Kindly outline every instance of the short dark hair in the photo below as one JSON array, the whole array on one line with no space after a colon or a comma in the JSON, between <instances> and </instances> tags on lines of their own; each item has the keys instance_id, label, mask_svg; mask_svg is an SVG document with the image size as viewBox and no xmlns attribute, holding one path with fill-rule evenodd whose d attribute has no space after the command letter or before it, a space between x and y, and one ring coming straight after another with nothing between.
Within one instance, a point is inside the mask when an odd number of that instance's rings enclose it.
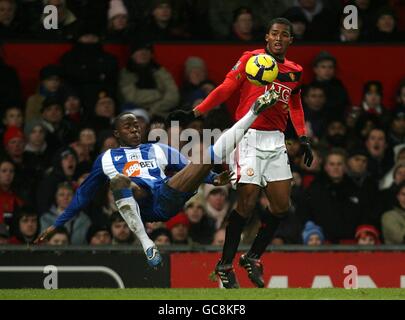
<instances>
[{"instance_id":1,"label":"short dark hair","mask_svg":"<svg viewBox=\"0 0 405 320\"><path fill-rule=\"evenodd\" d=\"M56 234L65 234L67 237L70 243L70 234L68 230L67 231L66 227L61 226L63 227L57 227L54 231L52 235L49 239L50 239Z\"/></svg>"},{"instance_id":2,"label":"short dark hair","mask_svg":"<svg viewBox=\"0 0 405 320\"><path fill-rule=\"evenodd\" d=\"M124 111L126 112L123 112L117 115L113 121L113 127L116 131L117 129L117 127L119 122L123 116L130 114L134 115L133 112L129 111Z\"/></svg>"},{"instance_id":3,"label":"short dark hair","mask_svg":"<svg viewBox=\"0 0 405 320\"><path fill-rule=\"evenodd\" d=\"M268 25L267 32L271 29L274 24L283 24L288 26L289 27L289 31L292 36L293 32L293 27L291 22L287 19L282 17L278 17L271 20Z\"/></svg>"},{"instance_id":4,"label":"short dark hair","mask_svg":"<svg viewBox=\"0 0 405 320\"><path fill-rule=\"evenodd\" d=\"M124 218L121 215L118 211L115 211L111 214L110 219L110 223L111 225L116 222L125 222Z\"/></svg>"}]
</instances>

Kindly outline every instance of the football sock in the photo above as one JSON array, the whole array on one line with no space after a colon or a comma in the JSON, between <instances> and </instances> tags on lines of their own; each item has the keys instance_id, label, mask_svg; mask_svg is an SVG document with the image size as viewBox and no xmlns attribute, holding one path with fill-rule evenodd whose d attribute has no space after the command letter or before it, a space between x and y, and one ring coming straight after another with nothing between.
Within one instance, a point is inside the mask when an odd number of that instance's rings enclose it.
<instances>
[{"instance_id":1,"label":"football sock","mask_svg":"<svg viewBox=\"0 0 405 320\"><path fill-rule=\"evenodd\" d=\"M250 249L247 254L248 258L258 259L260 258L273 238L281 222L285 219L286 215L279 217L274 215L269 211L267 215L262 219L262 224Z\"/></svg>"},{"instance_id":2,"label":"football sock","mask_svg":"<svg viewBox=\"0 0 405 320\"><path fill-rule=\"evenodd\" d=\"M250 109L247 114L233 125L230 129L223 133L211 148L211 159L216 161L221 160L225 160L228 155L234 150L236 146L242 139L246 132L255 120L257 117Z\"/></svg>"},{"instance_id":3,"label":"football sock","mask_svg":"<svg viewBox=\"0 0 405 320\"><path fill-rule=\"evenodd\" d=\"M242 232L247 220L248 219L243 217L235 210L233 210L230 215L227 227L226 226L225 242L223 248L223 252L221 262L221 264L232 264L234 258L238 248Z\"/></svg>"},{"instance_id":4,"label":"football sock","mask_svg":"<svg viewBox=\"0 0 405 320\"><path fill-rule=\"evenodd\" d=\"M121 215L128 225L130 229L137 237L140 241L144 251L150 247L154 246L154 242L150 239L146 232L145 228L140 215L140 211L139 207L137 203L133 197L132 190L128 188L129 189L124 189L113 191L115 202L119 211Z\"/></svg>"}]
</instances>

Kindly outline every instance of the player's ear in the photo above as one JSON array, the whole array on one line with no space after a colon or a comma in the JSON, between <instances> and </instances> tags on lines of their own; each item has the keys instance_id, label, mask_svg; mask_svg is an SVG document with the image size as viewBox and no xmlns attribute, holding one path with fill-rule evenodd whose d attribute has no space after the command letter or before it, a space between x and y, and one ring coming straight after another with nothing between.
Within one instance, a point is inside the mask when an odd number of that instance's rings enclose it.
<instances>
[{"instance_id":1,"label":"player's ear","mask_svg":"<svg viewBox=\"0 0 405 320\"><path fill-rule=\"evenodd\" d=\"M265 41L268 42L269 40L269 33L266 33L265 37Z\"/></svg>"},{"instance_id":2,"label":"player's ear","mask_svg":"<svg viewBox=\"0 0 405 320\"><path fill-rule=\"evenodd\" d=\"M113 130L113 134L115 138L119 139L119 135L118 130Z\"/></svg>"},{"instance_id":3,"label":"player's ear","mask_svg":"<svg viewBox=\"0 0 405 320\"><path fill-rule=\"evenodd\" d=\"M289 44L291 45L292 44L294 39L293 36L290 36L290 39Z\"/></svg>"}]
</instances>

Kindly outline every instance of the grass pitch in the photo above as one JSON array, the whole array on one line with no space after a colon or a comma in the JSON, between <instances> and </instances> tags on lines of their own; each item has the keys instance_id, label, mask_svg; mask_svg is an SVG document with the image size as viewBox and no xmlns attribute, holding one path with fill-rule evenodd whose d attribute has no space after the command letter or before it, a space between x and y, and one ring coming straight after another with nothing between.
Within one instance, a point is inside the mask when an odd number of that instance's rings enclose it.
<instances>
[{"instance_id":1,"label":"grass pitch","mask_svg":"<svg viewBox=\"0 0 405 320\"><path fill-rule=\"evenodd\" d=\"M359 289L355 290L335 289L240 289L236 290L214 289L140 289L66 289L52 290L30 289L6 290L0 290L0 300L12 299L15 300L122 300L326 300L405 300L405 289Z\"/></svg>"}]
</instances>

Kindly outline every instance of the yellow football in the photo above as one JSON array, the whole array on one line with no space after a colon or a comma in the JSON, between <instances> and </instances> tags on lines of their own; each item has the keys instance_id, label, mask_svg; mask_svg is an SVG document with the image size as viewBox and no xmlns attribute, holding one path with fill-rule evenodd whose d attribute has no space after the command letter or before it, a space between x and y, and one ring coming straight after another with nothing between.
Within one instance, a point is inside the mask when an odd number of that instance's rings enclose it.
<instances>
[{"instance_id":1,"label":"yellow football","mask_svg":"<svg viewBox=\"0 0 405 320\"><path fill-rule=\"evenodd\" d=\"M246 65L245 71L248 79L251 83L255 85L262 86L267 85L271 83L277 78L278 72L278 67L277 63L273 57L267 54L259 54L251 57L248 61Z\"/></svg>"}]
</instances>

